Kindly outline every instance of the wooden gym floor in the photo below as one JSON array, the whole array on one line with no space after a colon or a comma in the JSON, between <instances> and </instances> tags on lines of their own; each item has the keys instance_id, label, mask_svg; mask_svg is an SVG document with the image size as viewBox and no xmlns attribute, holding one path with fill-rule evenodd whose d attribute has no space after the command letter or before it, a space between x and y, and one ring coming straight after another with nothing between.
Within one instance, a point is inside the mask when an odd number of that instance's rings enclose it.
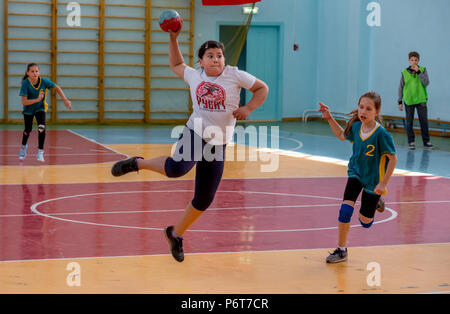
<instances>
[{"instance_id":1,"label":"wooden gym floor","mask_svg":"<svg viewBox=\"0 0 450 314\"><path fill-rule=\"evenodd\" d=\"M425 154L419 147L413 155L398 144L399 168L389 185L386 200L387 210L375 216L375 223L371 229L363 229L354 215L348 241L349 261L335 265L325 264L325 258L337 245L337 215L346 181L346 162L339 154L350 156L349 149L328 133L316 134L282 128L280 147L275 150L278 160L227 161L223 179L213 204L184 236L185 261L179 264L171 257L162 229L176 222L186 203L192 198L194 171L179 179L168 179L158 174L143 171L116 178L109 173L113 163L128 156L138 155L148 158L170 153L172 142L164 128L108 128L104 130L51 128L47 133L45 163L36 162L36 131L30 137L28 155L22 163L17 158L21 135L20 128L4 126L0 130L0 293L175 293L222 294L257 293L272 294L322 293L450 293L450 184L446 162L449 153L445 148ZM227 156L235 156L239 148L258 155L267 150L238 145L228 145ZM262 165L275 164L274 172L261 172Z\"/></svg>"}]
</instances>

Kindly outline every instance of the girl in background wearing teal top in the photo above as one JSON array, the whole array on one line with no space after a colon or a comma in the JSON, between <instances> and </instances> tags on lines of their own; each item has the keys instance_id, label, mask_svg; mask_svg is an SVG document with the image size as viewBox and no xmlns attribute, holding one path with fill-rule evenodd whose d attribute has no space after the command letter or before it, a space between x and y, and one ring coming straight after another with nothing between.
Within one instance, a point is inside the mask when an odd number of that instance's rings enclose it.
<instances>
[{"instance_id":1,"label":"girl in background wearing teal top","mask_svg":"<svg viewBox=\"0 0 450 314\"><path fill-rule=\"evenodd\" d=\"M348 260L346 244L352 216L356 200L362 191L359 221L364 228L369 228L373 224L375 212L384 210L384 201L380 196L386 194L386 187L395 167L397 160L395 147L392 137L381 124L381 119L379 115L381 108L381 97L375 92L368 92L361 96L358 105L358 109L353 111L345 130L340 126L332 116L328 107L320 102L320 110L324 118L328 121L334 134L343 141L348 140L353 144L353 152L348 165L348 179L344 194L343 202L339 212L338 223L339 237L337 249L327 257L326 262L331 263L336 263Z\"/></svg>"},{"instance_id":2,"label":"girl in background wearing teal top","mask_svg":"<svg viewBox=\"0 0 450 314\"><path fill-rule=\"evenodd\" d=\"M40 73L38 65L34 63L30 63L27 67L27 70L22 80L20 95L22 99L24 122L25 126L22 139L22 144L19 155L19 159L22 160L25 158L27 150L27 142L32 129L33 120L35 116L38 126L38 148L37 159L40 161L44 161L44 157L45 125L45 113L48 107L47 101L47 93L48 89L55 88L56 92L60 95L64 102L66 108L71 109L71 102L66 97L60 87L48 79L40 77Z\"/></svg>"}]
</instances>

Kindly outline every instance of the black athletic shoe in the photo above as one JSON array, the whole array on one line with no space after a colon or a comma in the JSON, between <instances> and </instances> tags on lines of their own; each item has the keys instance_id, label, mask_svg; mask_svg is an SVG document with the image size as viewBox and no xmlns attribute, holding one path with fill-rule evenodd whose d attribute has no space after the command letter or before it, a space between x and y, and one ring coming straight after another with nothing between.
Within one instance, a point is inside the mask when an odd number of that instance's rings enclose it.
<instances>
[{"instance_id":1,"label":"black athletic shoe","mask_svg":"<svg viewBox=\"0 0 450 314\"><path fill-rule=\"evenodd\" d=\"M140 159L144 159L141 157L133 157L117 162L114 164L111 170L112 175L118 177L116 176L121 176L127 173L135 171L136 173L139 169L138 168L137 160Z\"/></svg>"},{"instance_id":2,"label":"black athletic shoe","mask_svg":"<svg viewBox=\"0 0 450 314\"><path fill-rule=\"evenodd\" d=\"M182 262L184 259L184 254L183 247L182 243L183 239L182 237L174 237L172 233L174 228L173 226L170 226L166 228L164 232L167 239L170 245L172 255L178 262Z\"/></svg>"},{"instance_id":3,"label":"black athletic shoe","mask_svg":"<svg viewBox=\"0 0 450 314\"><path fill-rule=\"evenodd\" d=\"M378 202L376 210L381 213L385 210L385 201L383 197L380 197L379 201Z\"/></svg>"},{"instance_id":4,"label":"black athletic shoe","mask_svg":"<svg viewBox=\"0 0 450 314\"><path fill-rule=\"evenodd\" d=\"M347 249L344 251L339 248L338 248L326 258L326 262L329 263L337 263L347 261L348 255Z\"/></svg>"}]
</instances>

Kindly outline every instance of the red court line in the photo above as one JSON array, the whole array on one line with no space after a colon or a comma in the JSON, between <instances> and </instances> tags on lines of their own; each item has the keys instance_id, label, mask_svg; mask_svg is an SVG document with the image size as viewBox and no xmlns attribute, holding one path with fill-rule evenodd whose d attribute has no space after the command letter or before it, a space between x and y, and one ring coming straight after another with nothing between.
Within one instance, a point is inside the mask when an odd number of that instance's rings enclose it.
<instances>
[{"instance_id":1,"label":"red court line","mask_svg":"<svg viewBox=\"0 0 450 314\"><path fill-rule=\"evenodd\" d=\"M44 155L45 161L41 162L36 160L38 141L38 132L35 130L31 133L28 142L28 148L27 155L24 161L20 161L18 158L22 137L23 131L17 130L0 130L0 165L11 166L64 165L102 163L116 161L124 158L124 155L117 153L110 149L67 130L47 130L44 148Z\"/></svg>"},{"instance_id":2,"label":"red court line","mask_svg":"<svg viewBox=\"0 0 450 314\"><path fill-rule=\"evenodd\" d=\"M175 223L180 216L185 205L192 197L194 182L190 180L89 184L26 185L0 185L0 236L0 261L15 260L165 254L169 252L162 230L167 225ZM189 231L184 235L186 253L203 252L223 252L325 248L333 248L337 241L337 214L342 193L346 182L346 178L293 178L289 179L269 179L223 180L214 202L209 210L192 226L192 230L205 230L209 232ZM398 217L390 221L376 224L370 230L359 227L352 228L349 237L349 246L363 246L450 242L448 229L450 196L450 180L443 178L431 180L426 177L393 177L386 197L387 205L398 213ZM36 208L40 212L73 222L68 222L32 214L30 207L42 201ZM265 230L285 230L288 229L316 229L311 231L279 232L251 232ZM386 211L376 216L376 222L389 218L392 212ZM358 225L356 213L351 224Z\"/></svg>"}]
</instances>

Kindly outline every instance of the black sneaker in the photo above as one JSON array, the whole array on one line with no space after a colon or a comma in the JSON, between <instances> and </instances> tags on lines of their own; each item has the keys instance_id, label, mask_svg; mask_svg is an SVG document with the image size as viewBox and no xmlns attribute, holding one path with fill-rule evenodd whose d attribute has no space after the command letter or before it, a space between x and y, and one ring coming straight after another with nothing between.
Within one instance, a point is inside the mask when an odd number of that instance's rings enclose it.
<instances>
[{"instance_id":1,"label":"black sneaker","mask_svg":"<svg viewBox=\"0 0 450 314\"><path fill-rule=\"evenodd\" d=\"M380 197L379 201L378 202L376 210L381 213L385 210L385 201L383 197Z\"/></svg>"},{"instance_id":2,"label":"black sneaker","mask_svg":"<svg viewBox=\"0 0 450 314\"><path fill-rule=\"evenodd\" d=\"M118 177L116 176L121 176L127 173L135 171L136 173L139 169L138 168L137 160L140 159L144 159L141 157L133 157L117 162L114 164L111 170L112 175Z\"/></svg>"},{"instance_id":3,"label":"black sneaker","mask_svg":"<svg viewBox=\"0 0 450 314\"><path fill-rule=\"evenodd\" d=\"M337 263L347 261L347 255L348 257L347 249L343 250L341 250L338 246L338 248L326 258L326 262L329 263Z\"/></svg>"},{"instance_id":4,"label":"black sneaker","mask_svg":"<svg viewBox=\"0 0 450 314\"><path fill-rule=\"evenodd\" d=\"M409 143L409 149L411 150L415 150L415 143L413 142L411 143Z\"/></svg>"},{"instance_id":5,"label":"black sneaker","mask_svg":"<svg viewBox=\"0 0 450 314\"><path fill-rule=\"evenodd\" d=\"M424 144L424 148L427 149L431 150L435 148L434 147L431 143L427 142L429 143Z\"/></svg>"},{"instance_id":6,"label":"black sneaker","mask_svg":"<svg viewBox=\"0 0 450 314\"><path fill-rule=\"evenodd\" d=\"M181 237L174 237L172 231L173 233L174 226L170 226L166 228L164 232L167 239L170 245L172 255L178 262L182 262L184 259L184 253L182 244L183 238Z\"/></svg>"}]
</instances>

